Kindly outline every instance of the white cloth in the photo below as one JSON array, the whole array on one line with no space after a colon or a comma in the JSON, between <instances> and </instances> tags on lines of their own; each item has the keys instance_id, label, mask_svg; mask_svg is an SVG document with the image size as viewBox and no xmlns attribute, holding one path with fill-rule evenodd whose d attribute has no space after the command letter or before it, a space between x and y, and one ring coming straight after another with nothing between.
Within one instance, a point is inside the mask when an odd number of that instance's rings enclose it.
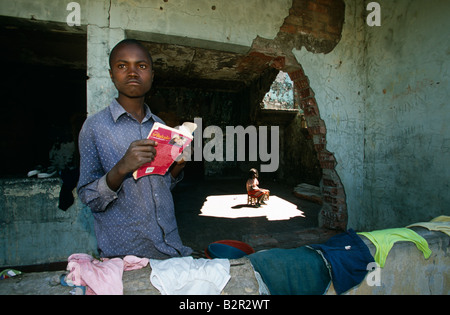
<instances>
[{"instance_id":1,"label":"white cloth","mask_svg":"<svg viewBox=\"0 0 450 315\"><path fill-rule=\"evenodd\" d=\"M154 287L158 289L162 295L216 295L220 294L230 278L230 264L228 259L194 259L191 257L184 257L180 258L173 258L165 260L160 260L150 259L150 264L152 269L150 280Z\"/></svg>"}]
</instances>

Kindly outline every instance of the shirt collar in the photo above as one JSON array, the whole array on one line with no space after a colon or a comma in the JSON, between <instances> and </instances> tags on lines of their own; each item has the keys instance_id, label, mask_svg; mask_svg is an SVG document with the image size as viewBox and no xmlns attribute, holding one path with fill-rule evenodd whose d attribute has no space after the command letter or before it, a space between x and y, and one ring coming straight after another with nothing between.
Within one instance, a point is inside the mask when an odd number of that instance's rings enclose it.
<instances>
[{"instance_id":1,"label":"shirt collar","mask_svg":"<svg viewBox=\"0 0 450 315\"><path fill-rule=\"evenodd\" d=\"M117 122L120 116L124 115L125 114L131 116L120 104L117 100L117 99L114 98L110 105L110 108L111 112L114 122ZM153 117L155 116L151 111L147 104L144 103L145 112L146 114L142 122L143 123L150 119L157 120Z\"/></svg>"}]
</instances>

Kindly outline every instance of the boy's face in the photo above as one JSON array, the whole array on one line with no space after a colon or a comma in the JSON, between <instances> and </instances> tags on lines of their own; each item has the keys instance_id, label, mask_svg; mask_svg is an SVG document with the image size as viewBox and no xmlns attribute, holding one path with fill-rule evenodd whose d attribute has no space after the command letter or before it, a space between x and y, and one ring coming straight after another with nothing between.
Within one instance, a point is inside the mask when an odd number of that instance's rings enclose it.
<instances>
[{"instance_id":1,"label":"boy's face","mask_svg":"<svg viewBox=\"0 0 450 315\"><path fill-rule=\"evenodd\" d=\"M114 56L112 56L110 74L111 78L119 93L119 95L123 95L129 98L137 98L144 97L147 92L151 89L154 73L147 53L139 46L131 44L126 44L118 48Z\"/></svg>"}]
</instances>

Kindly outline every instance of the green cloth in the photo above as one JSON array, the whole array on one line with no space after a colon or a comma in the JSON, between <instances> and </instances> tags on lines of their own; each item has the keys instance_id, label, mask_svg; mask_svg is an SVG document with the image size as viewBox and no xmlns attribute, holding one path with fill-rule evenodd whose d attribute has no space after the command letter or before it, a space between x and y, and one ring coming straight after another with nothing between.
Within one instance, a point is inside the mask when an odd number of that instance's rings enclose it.
<instances>
[{"instance_id":1,"label":"green cloth","mask_svg":"<svg viewBox=\"0 0 450 315\"><path fill-rule=\"evenodd\" d=\"M426 228L432 231L439 231L444 233L450 236L450 217L448 216L440 216L428 222L420 222L409 225L408 228L411 227L417 226Z\"/></svg>"},{"instance_id":2,"label":"green cloth","mask_svg":"<svg viewBox=\"0 0 450 315\"><path fill-rule=\"evenodd\" d=\"M247 256L253 267L260 275L268 289L271 295L322 295L326 293L331 282L330 272L323 258L316 250L303 246L292 249L286 249L276 248L257 252Z\"/></svg>"},{"instance_id":3,"label":"green cloth","mask_svg":"<svg viewBox=\"0 0 450 315\"><path fill-rule=\"evenodd\" d=\"M422 251L426 260L431 256L431 250L429 249L427 241L423 237L419 235L414 231L410 229L406 228L394 228L392 229L379 230L370 232L363 232L357 233L366 237L375 245L376 249L376 253L374 257L376 262L383 268L388 254L395 242L402 241L410 241L415 243L418 249Z\"/></svg>"}]
</instances>

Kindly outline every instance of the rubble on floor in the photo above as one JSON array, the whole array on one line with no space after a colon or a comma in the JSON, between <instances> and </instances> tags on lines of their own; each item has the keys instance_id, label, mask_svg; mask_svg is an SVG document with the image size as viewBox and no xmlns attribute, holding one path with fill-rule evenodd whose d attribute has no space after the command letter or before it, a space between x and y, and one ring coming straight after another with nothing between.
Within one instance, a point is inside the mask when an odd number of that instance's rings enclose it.
<instances>
[{"instance_id":1,"label":"rubble on floor","mask_svg":"<svg viewBox=\"0 0 450 315\"><path fill-rule=\"evenodd\" d=\"M314 202L318 204L322 204L323 203L322 198L320 187L315 186L304 183L303 183L296 186L293 191L295 196L302 199L307 200Z\"/></svg>"}]
</instances>

